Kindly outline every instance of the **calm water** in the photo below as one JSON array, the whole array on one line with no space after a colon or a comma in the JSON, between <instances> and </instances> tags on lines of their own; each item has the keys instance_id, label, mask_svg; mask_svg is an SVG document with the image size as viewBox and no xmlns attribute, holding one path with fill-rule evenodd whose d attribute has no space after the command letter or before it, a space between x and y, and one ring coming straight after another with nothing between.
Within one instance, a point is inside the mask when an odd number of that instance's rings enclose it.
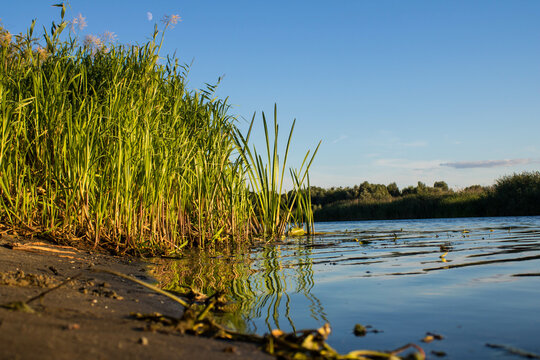
<instances>
[{"instance_id":1,"label":"calm water","mask_svg":"<svg viewBox=\"0 0 540 360\"><path fill-rule=\"evenodd\" d=\"M391 350L411 342L421 345L429 355L432 350L445 351L449 359L519 358L504 351L486 347L486 343L504 344L540 354L540 217L507 217L318 223L315 230L324 233L311 239L288 239L278 244L261 246L242 256L194 255L178 261L162 263L156 267L156 275L169 289L187 285L208 291L213 288L231 289L234 299L233 312L222 319L228 325L242 331L264 333L276 327L288 331L319 327L329 321L333 332L328 342L342 353L357 349ZM370 332L364 337L355 337L351 331L356 323L371 326L379 332ZM420 342L427 332L441 334L445 339L427 344Z\"/></svg>"}]
</instances>

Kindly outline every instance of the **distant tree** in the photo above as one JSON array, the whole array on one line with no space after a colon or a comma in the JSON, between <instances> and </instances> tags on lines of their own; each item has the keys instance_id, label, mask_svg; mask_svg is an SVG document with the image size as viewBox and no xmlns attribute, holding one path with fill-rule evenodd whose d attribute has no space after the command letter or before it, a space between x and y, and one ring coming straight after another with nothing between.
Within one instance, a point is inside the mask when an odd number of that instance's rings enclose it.
<instances>
[{"instance_id":1,"label":"distant tree","mask_svg":"<svg viewBox=\"0 0 540 360\"><path fill-rule=\"evenodd\" d=\"M444 192L448 192L449 191L449 187L447 183L443 181L436 181L433 186L435 189L439 189Z\"/></svg>"},{"instance_id":2,"label":"distant tree","mask_svg":"<svg viewBox=\"0 0 540 360\"><path fill-rule=\"evenodd\" d=\"M536 171L506 176L498 180L495 185L488 187L474 185L455 192L449 188L447 183L443 181L435 181L432 188L419 181L416 186L408 186L400 190L395 182L388 185L371 184L366 181L353 187L324 189L312 187L312 202L316 211L315 217L318 221L333 220L352 220L442 217L471 216L528 215L540 215L540 172Z\"/></svg>"},{"instance_id":3,"label":"distant tree","mask_svg":"<svg viewBox=\"0 0 540 360\"><path fill-rule=\"evenodd\" d=\"M494 195L501 214L506 215L540 215L540 172L524 172L520 174L515 174L498 179L494 187Z\"/></svg>"},{"instance_id":4,"label":"distant tree","mask_svg":"<svg viewBox=\"0 0 540 360\"><path fill-rule=\"evenodd\" d=\"M325 202L327 190L324 189L319 187L313 186L312 185L310 189L312 200L312 204L317 205L321 205L326 204Z\"/></svg>"},{"instance_id":5,"label":"distant tree","mask_svg":"<svg viewBox=\"0 0 540 360\"><path fill-rule=\"evenodd\" d=\"M366 181L359 186L358 191L358 198L362 200L383 200L391 198L391 196L388 191L386 186L381 184L371 184Z\"/></svg>"},{"instance_id":6,"label":"distant tree","mask_svg":"<svg viewBox=\"0 0 540 360\"><path fill-rule=\"evenodd\" d=\"M388 199L392 197L388 190L386 186L382 184L373 184L372 187L372 198L378 200L383 200Z\"/></svg>"},{"instance_id":7,"label":"distant tree","mask_svg":"<svg viewBox=\"0 0 540 360\"><path fill-rule=\"evenodd\" d=\"M393 197L398 197L402 194L401 193L396 183L394 182L388 185L387 186L387 190L389 194Z\"/></svg>"},{"instance_id":8,"label":"distant tree","mask_svg":"<svg viewBox=\"0 0 540 360\"><path fill-rule=\"evenodd\" d=\"M427 193L429 189L428 188L424 182L418 181L416 191L417 194L423 194Z\"/></svg>"},{"instance_id":9,"label":"distant tree","mask_svg":"<svg viewBox=\"0 0 540 360\"><path fill-rule=\"evenodd\" d=\"M460 191L462 193L478 194L485 193L488 191L488 188L480 185L473 185L468 187L467 187Z\"/></svg>"},{"instance_id":10,"label":"distant tree","mask_svg":"<svg viewBox=\"0 0 540 360\"><path fill-rule=\"evenodd\" d=\"M408 186L408 187L402 189L401 193L402 195L403 196L417 194L417 188L416 188L412 186Z\"/></svg>"}]
</instances>

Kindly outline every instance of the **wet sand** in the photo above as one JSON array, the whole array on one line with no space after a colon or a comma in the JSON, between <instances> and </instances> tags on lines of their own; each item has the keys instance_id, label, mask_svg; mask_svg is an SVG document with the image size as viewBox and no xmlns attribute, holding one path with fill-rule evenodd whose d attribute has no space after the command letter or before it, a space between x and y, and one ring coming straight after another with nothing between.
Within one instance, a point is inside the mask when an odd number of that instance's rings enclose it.
<instances>
[{"instance_id":1,"label":"wet sand","mask_svg":"<svg viewBox=\"0 0 540 360\"><path fill-rule=\"evenodd\" d=\"M53 245L42 240L22 238L4 233L0 239L0 305L27 300L79 274L77 278L28 304L34 312L15 311L0 307L0 359L7 359L234 359L272 359L273 357L263 353L253 344L234 342L184 335L146 331L144 322L130 318L129 314L133 312L144 313L158 312L165 315L179 317L183 310L179 304L168 298L127 280L108 274L91 271L97 267L131 275L143 281L152 282L148 275L145 264L134 259L118 257Z\"/></svg>"}]
</instances>

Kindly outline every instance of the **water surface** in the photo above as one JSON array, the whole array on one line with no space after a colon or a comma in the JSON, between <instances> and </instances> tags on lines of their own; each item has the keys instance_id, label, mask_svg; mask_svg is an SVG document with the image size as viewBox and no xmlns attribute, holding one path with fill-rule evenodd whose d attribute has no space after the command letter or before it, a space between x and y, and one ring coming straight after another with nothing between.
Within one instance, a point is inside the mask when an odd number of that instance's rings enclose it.
<instances>
[{"instance_id":1,"label":"water surface","mask_svg":"<svg viewBox=\"0 0 540 360\"><path fill-rule=\"evenodd\" d=\"M433 350L446 352L448 358L515 358L504 351L486 347L486 343L504 344L540 354L540 217L502 217L498 218L471 218L317 223L316 231L324 233L311 238L286 239L280 243L262 245L243 255L229 256L218 254L194 254L177 261L164 263L156 268L166 286L174 289L185 284L211 293L214 289L230 289L234 302L231 313L224 316L223 322L238 330L263 334L274 328L290 331L319 327L329 321L332 327L329 343L341 352L363 349L392 350L410 342L418 343L429 353ZM370 326L373 331L362 337L353 336L352 329L356 323ZM427 332L441 334L445 339L427 344L420 342Z\"/></svg>"}]
</instances>

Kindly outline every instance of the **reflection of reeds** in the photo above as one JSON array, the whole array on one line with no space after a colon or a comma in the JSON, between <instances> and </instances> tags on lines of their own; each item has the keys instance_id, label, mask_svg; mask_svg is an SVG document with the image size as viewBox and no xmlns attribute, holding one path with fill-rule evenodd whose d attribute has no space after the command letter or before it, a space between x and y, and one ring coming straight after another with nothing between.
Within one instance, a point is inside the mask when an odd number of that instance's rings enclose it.
<instances>
[{"instance_id":1,"label":"reflection of reeds","mask_svg":"<svg viewBox=\"0 0 540 360\"><path fill-rule=\"evenodd\" d=\"M186 293L191 289L209 296L217 292L226 293L241 294L241 300L232 303L228 306L227 313L223 314L222 320L238 331L246 331L246 325L242 318L237 316L243 306L245 301L255 296L249 288L247 278L250 272L251 259L233 256L229 257L219 253L205 253L198 251L193 253L189 252L180 260L159 260L152 269L152 274L160 283L164 289L178 293Z\"/></svg>"},{"instance_id":2,"label":"reflection of reeds","mask_svg":"<svg viewBox=\"0 0 540 360\"><path fill-rule=\"evenodd\" d=\"M247 251L242 258L238 257L221 256L215 252L214 256L198 252L176 261L164 260L154 267L153 274L160 282L164 288L183 293L190 287L209 295L217 291L229 291L234 303L229 307L230 313L222 315L222 320L238 330L255 332L266 330L256 328L254 319L263 319L267 329L282 328L281 320L285 319L292 330L296 332L294 304L290 295L303 294L310 304L309 309L311 317L319 323L325 323L327 319L324 309L317 297L311 293L314 283L310 248L300 244L296 246L288 245L286 251L296 251L295 258L284 257L281 246L266 246L252 256Z\"/></svg>"},{"instance_id":3,"label":"reflection of reeds","mask_svg":"<svg viewBox=\"0 0 540 360\"><path fill-rule=\"evenodd\" d=\"M311 293L311 291L314 285L311 255L311 248L307 248L300 244L295 250L301 260L295 268L297 273L296 280L297 278L297 285L296 292L301 293L310 301L310 311L313 319L319 322L321 321L328 322L327 316L319 299Z\"/></svg>"}]
</instances>

